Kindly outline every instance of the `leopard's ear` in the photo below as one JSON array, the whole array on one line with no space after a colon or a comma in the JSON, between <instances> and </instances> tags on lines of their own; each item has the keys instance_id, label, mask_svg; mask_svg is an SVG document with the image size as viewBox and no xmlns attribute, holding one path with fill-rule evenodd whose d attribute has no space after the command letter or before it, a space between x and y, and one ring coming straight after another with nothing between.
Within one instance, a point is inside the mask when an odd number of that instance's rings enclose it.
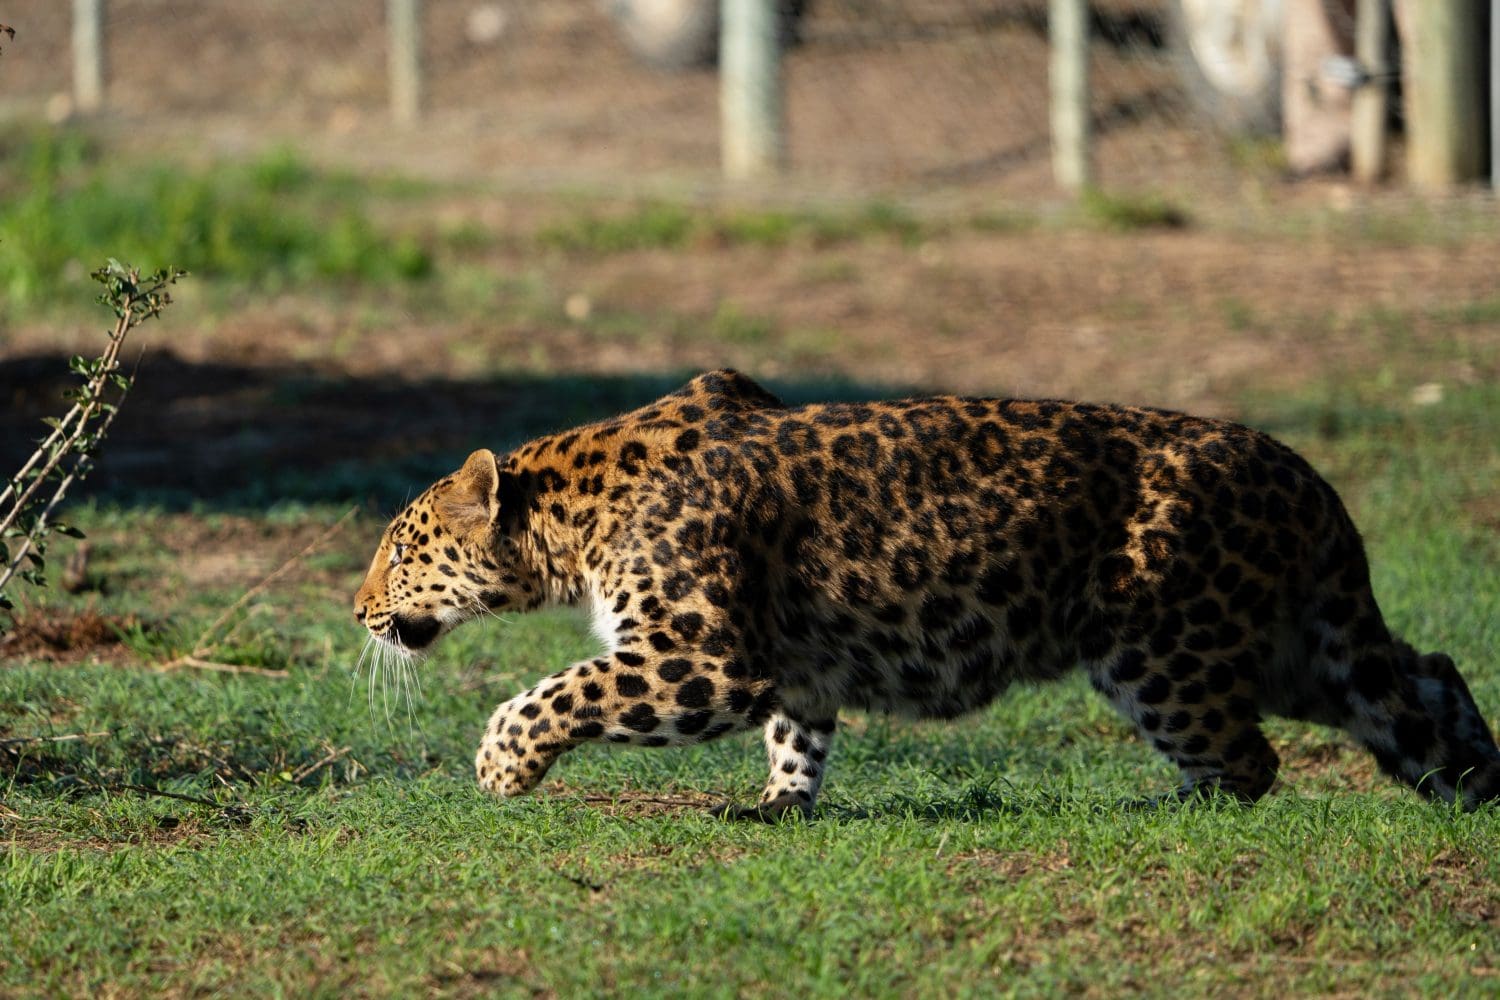
<instances>
[{"instance_id":1,"label":"leopard's ear","mask_svg":"<svg viewBox=\"0 0 1500 1000\"><path fill-rule=\"evenodd\" d=\"M454 531L464 534L495 525L500 512L498 489L500 475L494 454L489 449L479 449L469 456L460 470L453 475L451 484L438 499L440 513Z\"/></svg>"}]
</instances>

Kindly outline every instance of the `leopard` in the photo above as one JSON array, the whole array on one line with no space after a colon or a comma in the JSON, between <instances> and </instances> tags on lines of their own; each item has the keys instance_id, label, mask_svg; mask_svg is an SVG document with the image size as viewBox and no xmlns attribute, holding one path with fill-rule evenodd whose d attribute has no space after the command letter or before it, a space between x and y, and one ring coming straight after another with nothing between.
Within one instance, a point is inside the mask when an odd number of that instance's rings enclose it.
<instances>
[{"instance_id":1,"label":"leopard","mask_svg":"<svg viewBox=\"0 0 1500 1000\"><path fill-rule=\"evenodd\" d=\"M1261 727L1268 716L1338 727L1365 748L1385 772L1429 797L1467 810L1500 797L1500 748L1453 660L1442 652L1422 653L1390 632L1374 597L1364 542L1334 488L1289 446L1242 424L1144 406L951 396L790 406L746 375L720 369L623 416L535 439L501 455L481 448L410 503L383 532L353 610L373 638L401 654L420 658L446 633L472 619L560 604L584 607L604 648L497 706L485 727L474 762L479 786L504 798L533 790L563 753L587 743L680 747L760 728L771 773L755 805L724 807L724 816L767 820L813 816L841 711L884 713L914 719L957 719L992 703L1011 685L1053 681L1079 670L1146 743L1178 766L1180 785L1160 799L1258 801L1276 782L1280 760Z\"/></svg>"}]
</instances>

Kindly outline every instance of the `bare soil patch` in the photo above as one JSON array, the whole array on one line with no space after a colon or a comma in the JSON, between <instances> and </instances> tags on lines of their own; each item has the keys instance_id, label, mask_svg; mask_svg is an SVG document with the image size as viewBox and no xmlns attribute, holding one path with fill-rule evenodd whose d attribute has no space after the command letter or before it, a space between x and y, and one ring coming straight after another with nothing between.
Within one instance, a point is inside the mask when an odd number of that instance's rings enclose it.
<instances>
[{"instance_id":1,"label":"bare soil patch","mask_svg":"<svg viewBox=\"0 0 1500 1000\"><path fill-rule=\"evenodd\" d=\"M724 799L703 793L682 793L667 795L629 789L606 795L596 794L584 794L578 797L580 801L606 815L631 818L706 812L713 808L724 804ZM547 793L567 797L574 791L561 782L555 782L546 788Z\"/></svg>"},{"instance_id":2,"label":"bare soil patch","mask_svg":"<svg viewBox=\"0 0 1500 1000\"><path fill-rule=\"evenodd\" d=\"M1054 874L1071 869L1072 863L1068 855L1067 843L1063 841L1056 851L1045 854L1025 851L1001 851L990 849L978 849L954 855L947 866L948 874L964 879L966 884L979 889L983 882L993 879L1013 880L1041 873Z\"/></svg>"},{"instance_id":3,"label":"bare soil patch","mask_svg":"<svg viewBox=\"0 0 1500 1000\"><path fill-rule=\"evenodd\" d=\"M463 961L444 963L450 967L431 976L430 988L439 995L468 998L491 997L501 990L522 990L534 1000L549 1000L558 994L552 989L539 985L539 976L526 949L510 950L488 948L476 954L461 956Z\"/></svg>"},{"instance_id":4,"label":"bare soil patch","mask_svg":"<svg viewBox=\"0 0 1500 1000\"><path fill-rule=\"evenodd\" d=\"M80 837L77 833L58 829L47 823L25 817L6 816L5 812L0 812L0 840L30 851L44 852L65 849L110 852L133 847L161 848L204 842L214 833L211 823L196 815L159 815L153 821L111 837L96 835ZM101 816L99 826L105 825Z\"/></svg>"},{"instance_id":5,"label":"bare soil patch","mask_svg":"<svg viewBox=\"0 0 1500 1000\"><path fill-rule=\"evenodd\" d=\"M107 655L112 661L129 654L122 635L130 630L150 627L137 616L105 614L91 608L74 613L45 609L23 610L0 636L0 660L19 659L41 660L56 663L96 662Z\"/></svg>"}]
</instances>

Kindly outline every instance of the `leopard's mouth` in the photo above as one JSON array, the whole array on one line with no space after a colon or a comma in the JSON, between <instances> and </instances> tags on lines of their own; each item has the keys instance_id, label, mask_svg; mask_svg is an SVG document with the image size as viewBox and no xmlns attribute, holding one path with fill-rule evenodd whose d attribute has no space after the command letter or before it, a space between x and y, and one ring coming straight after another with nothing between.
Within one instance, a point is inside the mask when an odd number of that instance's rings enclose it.
<instances>
[{"instance_id":1,"label":"leopard's mouth","mask_svg":"<svg viewBox=\"0 0 1500 1000\"><path fill-rule=\"evenodd\" d=\"M431 645L439 636L443 630L442 624L436 617L424 615L409 615L397 613L391 616L390 623L382 633L377 633L377 638L408 651L421 650Z\"/></svg>"}]
</instances>

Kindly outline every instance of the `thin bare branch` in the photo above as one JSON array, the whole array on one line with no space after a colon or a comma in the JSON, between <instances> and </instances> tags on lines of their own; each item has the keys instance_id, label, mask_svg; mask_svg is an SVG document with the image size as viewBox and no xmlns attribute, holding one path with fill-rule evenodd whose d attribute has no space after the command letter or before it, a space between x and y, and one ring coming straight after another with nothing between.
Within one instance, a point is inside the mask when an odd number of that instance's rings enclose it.
<instances>
[{"instance_id":1,"label":"thin bare branch","mask_svg":"<svg viewBox=\"0 0 1500 1000\"><path fill-rule=\"evenodd\" d=\"M77 453L72 449L85 433L89 421L102 407L109 376L116 372L119 343L128 330L133 313L127 308L122 314L111 336L110 344L101 358L105 363L99 374L86 383L84 390L87 401L73 406L17 474L13 482L0 491L0 504L15 496L18 483L33 470L44 454L48 456L46 462L0 522L0 537L12 526L50 474L66 458ZM76 416L78 425L68 430Z\"/></svg>"},{"instance_id":2,"label":"thin bare branch","mask_svg":"<svg viewBox=\"0 0 1500 1000\"><path fill-rule=\"evenodd\" d=\"M117 318L103 353L93 361L75 360L72 369L86 378L71 407L13 477L0 488L0 540L17 534L22 539L14 553L1 545L0 599L4 598L4 588L18 575L41 583L41 577L21 568L29 559L39 572L49 532L57 530L51 516L75 482L87 474L91 466L91 452L106 435L130 386L130 377L120 375L119 353L130 329L159 314L171 300L165 289L185 274L172 268L154 273L142 283L139 272L111 260L93 276L107 287L101 299L113 309ZM32 514L48 483L53 491L38 514ZM120 391L112 404L109 400L111 385ZM10 607L8 602L0 600L0 606Z\"/></svg>"},{"instance_id":3,"label":"thin bare branch","mask_svg":"<svg viewBox=\"0 0 1500 1000\"><path fill-rule=\"evenodd\" d=\"M249 589L219 615L200 635L196 641L192 655L181 659L210 656L213 648L221 639L213 639L216 632L251 600L340 531L356 512L358 508L350 508L344 515L300 551Z\"/></svg>"}]
</instances>

